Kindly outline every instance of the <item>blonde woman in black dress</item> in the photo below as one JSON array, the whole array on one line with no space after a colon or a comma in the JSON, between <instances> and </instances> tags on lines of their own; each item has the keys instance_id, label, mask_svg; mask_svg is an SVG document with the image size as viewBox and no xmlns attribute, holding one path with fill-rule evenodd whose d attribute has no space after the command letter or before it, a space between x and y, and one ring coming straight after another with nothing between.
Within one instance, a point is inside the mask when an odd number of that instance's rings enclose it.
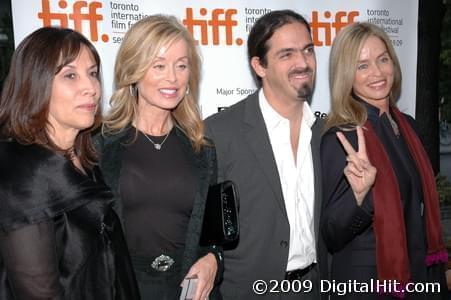
<instances>
[{"instance_id":1,"label":"blonde woman in black dress","mask_svg":"<svg viewBox=\"0 0 451 300\"><path fill-rule=\"evenodd\" d=\"M125 228L125 232L140 290L142 299L176 299L180 293L180 285L185 277L197 277L198 283L194 299L215 299L218 290L213 289L221 273L222 260L220 251L213 247L199 247L199 241L208 186L216 182L216 157L214 145L204 137L204 129L198 106L200 71L200 60L195 41L183 25L172 16L154 15L141 20L132 26L125 36L118 53L115 66L115 90L111 100L111 109L104 122L103 137L100 142L102 150L101 167L107 182L115 191L116 207L121 215Z\"/></svg>"}]
</instances>

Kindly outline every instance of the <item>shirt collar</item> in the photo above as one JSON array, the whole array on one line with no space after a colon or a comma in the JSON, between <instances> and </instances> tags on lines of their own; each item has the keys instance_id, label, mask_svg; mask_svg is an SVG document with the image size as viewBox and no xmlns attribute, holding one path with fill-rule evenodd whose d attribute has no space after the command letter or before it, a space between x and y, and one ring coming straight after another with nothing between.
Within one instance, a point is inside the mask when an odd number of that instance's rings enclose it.
<instances>
[{"instance_id":1,"label":"shirt collar","mask_svg":"<svg viewBox=\"0 0 451 300\"><path fill-rule=\"evenodd\" d=\"M355 94L353 90L351 94L351 95L353 99L360 103L364 105L367 110L368 119L373 120L371 121L376 121L379 119L380 111L377 107L372 105Z\"/></svg>"},{"instance_id":2,"label":"shirt collar","mask_svg":"<svg viewBox=\"0 0 451 300\"><path fill-rule=\"evenodd\" d=\"M276 112L268 102L263 92L263 89L260 89L259 94L259 103L265 122L268 129L272 129L278 127L280 123L287 122L287 119L286 119L280 115L277 111Z\"/></svg>"},{"instance_id":3,"label":"shirt collar","mask_svg":"<svg viewBox=\"0 0 451 300\"><path fill-rule=\"evenodd\" d=\"M259 94L259 104L267 127L272 129L277 127L280 123L284 122L288 122L288 120L282 116L276 111L273 108L269 103L267 99L264 94L263 89L260 89ZM315 122L316 118L310 107L307 102L304 101L303 108L303 113L302 122L306 124L311 128Z\"/></svg>"},{"instance_id":4,"label":"shirt collar","mask_svg":"<svg viewBox=\"0 0 451 300\"><path fill-rule=\"evenodd\" d=\"M306 124L311 128L315 122L316 120L316 118L308 103L305 101L304 100L303 111L303 119Z\"/></svg>"}]
</instances>

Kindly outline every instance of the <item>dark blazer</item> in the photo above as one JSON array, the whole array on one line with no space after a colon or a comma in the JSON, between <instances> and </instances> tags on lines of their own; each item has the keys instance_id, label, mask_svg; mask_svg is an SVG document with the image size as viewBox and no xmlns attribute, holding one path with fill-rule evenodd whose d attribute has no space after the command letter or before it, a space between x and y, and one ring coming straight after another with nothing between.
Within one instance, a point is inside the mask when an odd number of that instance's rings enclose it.
<instances>
[{"instance_id":1,"label":"dark blazer","mask_svg":"<svg viewBox=\"0 0 451 300\"><path fill-rule=\"evenodd\" d=\"M221 286L221 292L225 299L251 299L258 296L252 291L252 283L258 279L267 280L284 280L288 258L290 228L280 183L277 167L258 100L258 91L245 99L206 120L207 134L214 142L216 146L218 161L218 180L231 180L235 182L240 199L240 237L236 248L224 252L225 258L224 280ZM322 276L327 276L327 263L323 264L327 255L318 229L321 206L321 170L319 160L319 149L321 124L318 119L312 127L313 134L311 143L315 176L315 190L314 225L317 244L317 258L321 271ZM276 294L268 294L269 298L273 299L277 298Z\"/></svg>"},{"instance_id":2,"label":"dark blazer","mask_svg":"<svg viewBox=\"0 0 451 300\"><path fill-rule=\"evenodd\" d=\"M203 219L205 205L208 189L210 185L216 183L217 169L215 148L211 142L211 146L204 146L199 153L195 153L189 140L186 136L180 129L176 128L176 135L182 143L184 151L188 154L196 169L198 181L197 186L197 190L190 220L188 226L182 265L180 276L180 281L186 275L190 268L201 256L205 255L209 252L214 252L218 253L220 250L216 248L206 247L199 246L199 242ZM95 139L96 145L100 150L101 155L100 166L105 178L106 183L113 189L115 208L122 219L122 202L119 187L122 159L122 154L127 144L133 141L135 134L135 129L130 126L118 134L103 137L100 133ZM218 262L218 266L217 281L222 273L222 261Z\"/></svg>"},{"instance_id":3,"label":"dark blazer","mask_svg":"<svg viewBox=\"0 0 451 300\"><path fill-rule=\"evenodd\" d=\"M324 134L321 143L321 155L323 166L323 190L324 200L321 227L326 244L332 256L331 263L331 279L337 282L345 282L356 280L361 283L368 282L372 279L377 279L376 242L373 226L374 210L373 199L371 189L360 206L357 205L353 192L343 173L346 163L347 155L336 136L336 131L342 131L355 150L359 147L355 130L346 131L333 127ZM442 286L442 293L413 293L408 295L407 299L446 299L446 284L444 284L444 271L442 265L433 265L427 269L425 261L427 251L424 219L422 211L422 197L421 180L407 146L402 135L398 137L393 132L392 126L386 114L380 115L379 110L365 102L361 102L367 109L369 121L388 155L396 177L401 199L406 231L407 249L410 263L411 281L416 282L440 282ZM341 296L336 293L330 295L332 299L394 299L388 296L383 298L377 293L352 293L348 291L347 295ZM412 117L405 115L411 126L417 128Z\"/></svg>"},{"instance_id":4,"label":"dark blazer","mask_svg":"<svg viewBox=\"0 0 451 300\"><path fill-rule=\"evenodd\" d=\"M0 141L0 299L5 300L16 299L115 300L124 299L131 300L140 298L119 219L111 207L112 193L104 183L97 168L87 171L89 176L82 174L63 156L38 145L22 145L14 141Z\"/></svg>"}]
</instances>

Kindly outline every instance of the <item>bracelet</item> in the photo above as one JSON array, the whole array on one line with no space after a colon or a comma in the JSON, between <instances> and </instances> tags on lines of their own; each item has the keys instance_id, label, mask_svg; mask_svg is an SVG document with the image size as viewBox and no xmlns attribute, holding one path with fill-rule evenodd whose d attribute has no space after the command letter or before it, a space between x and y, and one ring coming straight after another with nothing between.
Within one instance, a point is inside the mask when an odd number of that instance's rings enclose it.
<instances>
[{"instance_id":1,"label":"bracelet","mask_svg":"<svg viewBox=\"0 0 451 300\"><path fill-rule=\"evenodd\" d=\"M212 249L217 251L211 251L208 253L212 253L215 257L217 261L218 265L219 268L220 263L224 262L223 261L223 256L221 252L219 251L217 250L219 250L217 246L212 246Z\"/></svg>"}]
</instances>

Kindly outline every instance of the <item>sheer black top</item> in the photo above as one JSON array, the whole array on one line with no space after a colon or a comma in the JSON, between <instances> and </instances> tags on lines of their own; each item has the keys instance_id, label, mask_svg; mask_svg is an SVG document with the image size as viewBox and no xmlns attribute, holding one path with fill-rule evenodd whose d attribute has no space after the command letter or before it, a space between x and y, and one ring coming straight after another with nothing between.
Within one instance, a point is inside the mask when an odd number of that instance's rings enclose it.
<instances>
[{"instance_id":1,"label":"sheer black top","mask_svg":"<svg viewBox=\"0 0 451 300\"><path fill-rule=\"evenodd\" d=\"M165 135L160 137L150 136L146 137L142 132L138 131L137 139L131 144L127 145L124 151L120 181L120 188L122 197L126 236L130 251L136 255L150 257L173 252L184 247L188 225L193 207L197 184L195 170L193 163L185 152L173 128L166 139ZM163 143L160 150L156 149L150 139L156 143Z\"/></svg>"}]
</instances>

